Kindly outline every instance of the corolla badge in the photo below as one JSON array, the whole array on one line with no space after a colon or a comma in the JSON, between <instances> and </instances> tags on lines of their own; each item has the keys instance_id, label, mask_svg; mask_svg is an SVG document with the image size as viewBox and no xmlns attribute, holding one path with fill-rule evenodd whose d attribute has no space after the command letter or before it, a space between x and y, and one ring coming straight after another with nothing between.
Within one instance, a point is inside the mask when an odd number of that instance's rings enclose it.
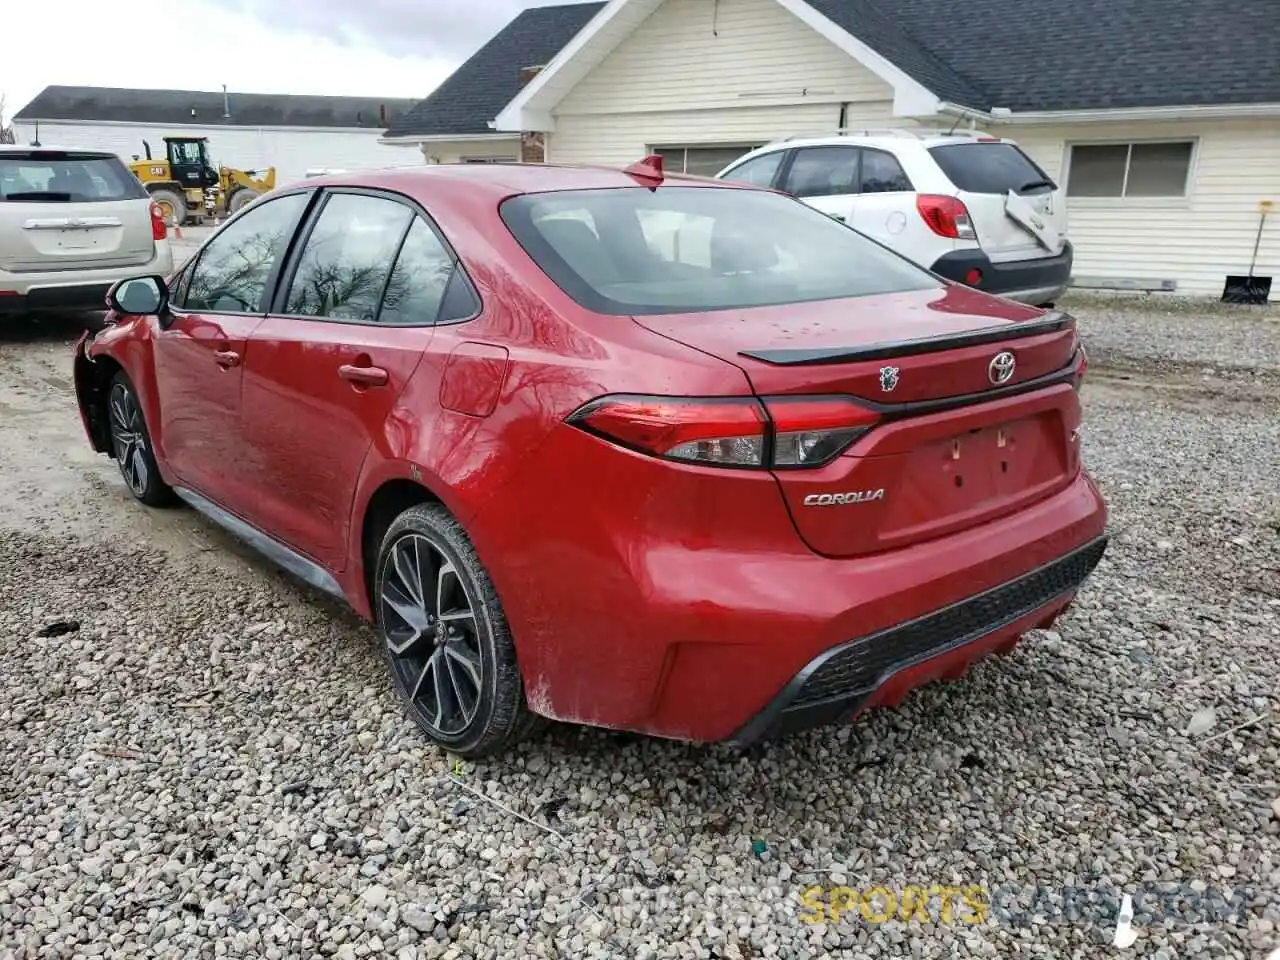
<instances>
[{"instance_id":1,"label":"corolla badge","mask_svg":"<svg viewBox=\"0 0 1280 960\"><path fill-rule=\"evenodd\" d=\"M988 364L988 379L994 385L1001 385L1006 383L1013 377L1016 367L1016 360L1012 352L1004 351L994 356Z\"/></svg>"},{"instance_id":2,"label":"corolla badge","mask_svg":"<svg viewBox=\"0 0 1280 960\"><path fill-rule=\"evenodd\" d=\"M892 392L898 384L899 380L899 368L891 366L886 366L881 368L879 372L880 385L883 392Z\"/></svg>"}]
</instances>

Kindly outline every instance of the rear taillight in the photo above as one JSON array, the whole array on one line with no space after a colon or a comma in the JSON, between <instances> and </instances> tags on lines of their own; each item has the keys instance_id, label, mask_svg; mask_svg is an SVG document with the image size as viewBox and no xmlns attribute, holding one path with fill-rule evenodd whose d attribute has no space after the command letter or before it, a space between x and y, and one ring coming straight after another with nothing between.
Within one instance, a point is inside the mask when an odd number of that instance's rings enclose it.
<instances>
[{"instance_id":1,"label":"rear taillight","mask_svg":"<svg viewBox=\"0 0 1280 960\"><path fill-rule=\"evenodd\" d=\"M1088 360L1086 351L1083 343L1077 340L1076 354L1074 360L1074 368L1072 382L1074 387L1078 390L1082 383L1088 368Z\"/></svg>"},{"instance_id":2,"label":"rear taillight","mask_svg":"<svg viewBox=\"0 0 1280 960\"><path fill-rule=\"evenodd\" d=\"M934 233L940 236L952 239L975 240L976 234L966 207L963 202L954 196L919 194L916 200L917 209L922 218Z\"/></svg>"},{"instance_id":3,"label":"rear taillight","mask_svg":"<svg viewBox=\"0 0 1280 960\"><path fill-rule=\"evenodd\" d=\"M583 406L568 418L569 423L619 445L648 455L684 462L735 468L803 468L820 466L839 455L876 422L876 414L847 397L685 398L620 395L600 398Z\"/></svg>"},{"instance_id":4,"label":"rear taillight","mask_svg":"<svg viewBox=\"0 0 1280 960\"><path fill-rule=\"evenodd\" d=\"M166 238L167 234L167 227L164 216L162 207L156 202L150 203L150 213L153 236L153 240L162 240Z\"/></svg>"}]
</instances>

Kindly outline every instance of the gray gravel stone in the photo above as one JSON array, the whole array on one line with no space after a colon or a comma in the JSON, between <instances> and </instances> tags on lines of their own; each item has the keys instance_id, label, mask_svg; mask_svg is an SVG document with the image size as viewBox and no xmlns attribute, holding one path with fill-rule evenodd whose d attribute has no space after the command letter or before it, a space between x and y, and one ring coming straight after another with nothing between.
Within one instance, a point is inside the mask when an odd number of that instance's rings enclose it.
<instances>
[{"instance_id":1,"label":"gray gravel stone","mask_svg":"<svg viewBox=\"0 0 1280 960\"><path fill-rule=\"evenodd\" d=\"M548 801L562 801L552 836L453 786L453 760L423 742L397 706L371 633L348 614L307 593L185 511L144 511L128 501L110 463L87 453L66 382L67 344L59 337L0 345L0 448L14 452L1 478L0 597L0 957L244 957L549 958L1094 957L1108 954L1121 895L1135 896L1136 957L1257 957L1280 946L1280 707L1280 325L1259 312L1071 301L1090 351L1085 452L1111 503L1112 548L1067 618L958 682L917 691L900 708L741 754L591 730L558 728L506 757L463 767L468 786L538 821ZM878 886L902 904L910 886L924 888L927 920L868 922L885 900L858 895ZM801 895L815 885L847 909L835 920ZM80 623L73 633L43 638L41 629L59 618ZM971 886L984 888L985 923L964 896ZM1212 709L1213 728L1188 732L1192 717Z\"/></svg>"}]
</instances>

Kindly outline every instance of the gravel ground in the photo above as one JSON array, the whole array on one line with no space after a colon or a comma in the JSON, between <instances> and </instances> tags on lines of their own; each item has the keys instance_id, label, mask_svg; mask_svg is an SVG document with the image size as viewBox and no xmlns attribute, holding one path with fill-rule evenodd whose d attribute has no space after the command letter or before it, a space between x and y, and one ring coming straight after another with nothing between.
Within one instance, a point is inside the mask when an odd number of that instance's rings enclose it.
<instances>
[{"instance_id":1,"label":"gravel ground","mask_svg":"<svg viewBox=\"0 0 1280 960\"><path fill-rule=\"evenodd\" d=\"M462 765L425 744L398 708L369 629L282 576L187 511L147 511L131 503L110 462L87 451L69 386L69 326L0 341L0 503L0 880L0 958L21 957L835 957L1096 957L1112 951L1121 895L1134 896L1133 956L1263 958L1280 939L1280 689L1280 391L1280 325L1263 315L1073 300L1091 349L1086 452L1112 503L1113 548L1058 631L1032 634L1016 653L848 727L813 733L743 754L574 728L556 728L501 760ZM822 925L802 891L815 884L846 907L868 888L886 887L909 920L882 922L883 892ZM931 895L919 912L900 907L914 885Z\"/></svg>"}]
</instances>

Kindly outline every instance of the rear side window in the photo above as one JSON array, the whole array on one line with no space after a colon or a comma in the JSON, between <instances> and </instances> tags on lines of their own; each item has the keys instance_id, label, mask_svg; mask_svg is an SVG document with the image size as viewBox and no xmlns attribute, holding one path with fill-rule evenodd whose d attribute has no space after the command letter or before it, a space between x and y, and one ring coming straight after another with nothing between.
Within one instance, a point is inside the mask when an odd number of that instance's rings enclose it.
<instances>
[{"instance_id":1,"label":"rear side window","mask_svg":"<svg viewBox=\"0 0 1280 960\"><path fill-rule=\"evenodd\" d=\"M862 162L860 178L860 192L864 194L913 191L913 185L898 161L893 155L885 151L864 148L861 152Z\"/></svg>"},{"instance_id":2,"label":"rear side window","mask_svg":"<svg viewBox=\"0 0 1280 960\"><path fill-rule=\"evenodd\" d=\"M449 322L468 318L477 312L479 303L466 277L440 239L425 221L417 217L406 237L388 281L377 321L383 325L418 325Z\"/></svg>"},{"instance_id":3,"label":"rear side window","mask_svg":"<svg viewBox=\"0 0 1280 960\"><path fill-rule=\"evenodd\" d=\"M929 152L942 170L959 190L972 193L1005 195L1011 190L1019 195L1051 192L1057 188L1050 178L1014 144L994 142L968 142L929 147Z\"/></svg>"},{"instance_id":4,"label":"rear side window","mask_svg":"<svg viewBox=\"0 0 1280 960\"><path fill-rule=\"evenodd\" d=\"M853 194L858 192L859 150L855 147L832 146L802 148L797 150L787 175L785 189L794 196L803 198Z\"/></svg>"},{"instance_id":5,"label":"rear side window","mask_svg":"<svg viewBox=\"0 0 1280 960\"><path fill-rule=\"evenodd\" d=\"M0 154L0 202L66 203L119 201L144 199L148 196L139 182L118 157L94 153L33 150L29 152Z\"/></svg>"},{"instance_id":6,"label":"rear side window","mask_svg":"<svg viewBox=\"0 0 1280 960\"><path fill-rule=\"evenodd\" d=\"M284 313L289 315L368 323L375 321L393 261L415 215L410 208L392 200L357 194L336 194L329 197L305 244L287 296Z\"/></svg>"}]
</instances>

